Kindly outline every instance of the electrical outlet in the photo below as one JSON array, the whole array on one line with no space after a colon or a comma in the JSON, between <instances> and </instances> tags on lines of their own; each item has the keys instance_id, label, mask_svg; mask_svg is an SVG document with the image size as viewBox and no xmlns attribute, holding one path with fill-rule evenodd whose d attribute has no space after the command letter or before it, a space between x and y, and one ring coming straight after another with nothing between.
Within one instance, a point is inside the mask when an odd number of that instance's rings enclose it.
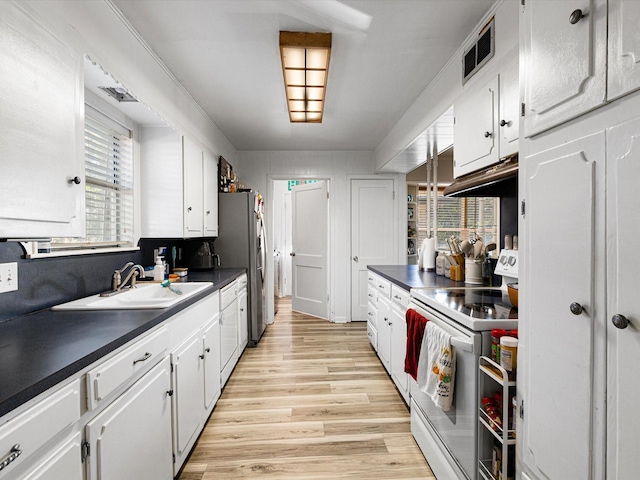
<instances>
[{"instance_id":1,"label":"electrical outlet","mask_svg":"<svg viewBox=\"0 0 640 480\"><path fill-rule=\"evenodd\" d=\"M18 291L18 266L17 262L13 262L7 263L0 264L0 293L14 291Z\"/></svg>"}]
</instances>

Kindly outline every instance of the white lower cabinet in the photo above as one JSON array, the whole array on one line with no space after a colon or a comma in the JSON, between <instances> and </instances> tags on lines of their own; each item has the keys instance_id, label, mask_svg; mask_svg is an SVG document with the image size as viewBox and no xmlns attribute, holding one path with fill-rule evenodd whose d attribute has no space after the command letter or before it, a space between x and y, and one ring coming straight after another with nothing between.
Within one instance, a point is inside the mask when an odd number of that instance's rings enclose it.
<instances>
[{"instance_id":1,"label":"white lower cabinet","mask_svg":"<svg viewBox=\"0 0 640 480\"><path fill-rule=\"evenodd\" d=\"M78 460L81 458L82 436L81 432L77 432L65 441L49 455L40 462L38 466L25 476L20 478L22 480L83 480L83 472L82 463Z\"/></svg>"},{"instance_id":2,"label":"white lower cabinet","mask_svg":"<svg viewBox=\"0 0 640 480\"><path fill-rule=\"evenodd\" d=\"M85 436L89 453L85 460L87 480L121 480L125 479L148 480L173 479L171 439L170 361L167 357L86 425Z\"/></svg>"},{"instance_id":3,"label":"white lower cabinet","mask_svg":"<svg viewBox=\"0 0 640 480\"><path fill-rule=\"evenodd\" d=\"M404 399L407 404L409 403L409 390L408 375L404 370L406 351L407 332L406 319L406 313L409 301L409 293L393 284L392 289L391 330L391 375L393 380Z\"/></svg>"},{"instance_id":4,"label":"white lower cabinet","mask_svg":"<svg viewBox=\"0 0 640 480\"><path fill-rule=\"evenodd\" d=\"M172 379L173 397L172 401L173 409L173 439L176 469L175 474L188 455L201 429L205 411L203 407L204 391L204 361L202 332L197 331L177 349L171 353L171 361L173 368Z\"/></svg>"},{"instance_id":5,"label":"white lower cabinet","mask_svg":"<svg viewBox=\"0 0 640 480\"><path fill-rule=\"evenodd\" d=\"M377 316L378 355L385 369L390 373L391 365L391 302L385 297L378 297Z\"/></svg>"},{"instance_id":6,"label":"white lower cabinet","mask_svg":"<svg viewBox=\"0 0 640 480\"><path fill-rule=\"evenodd\" d=\"M237 352L238 348L238 325L239 319L237 289L237 282L234 281L222 289L220 299L220 334L221 338L220 353L221 359L220 363L221 369L221 385L224 386L237 362L238 356Z\"/></svg>"},{"instance_id":7,"label":"white lower cabinet","mask_svg":"<svg viewBox=\"0 0 640 480\"><path fill-rule=\"evenodd\" d=\"M204 405L207 412L212 410L221 393L220 370L220 357L219 353L220 343L220 334L219 315L216 315L214 319L205 326L203 330L204 362Z\"/></svg>"},{"instance_id":8,"label":"white lower cabinet","mask_svg":"<svg viewBox=\"0 0 640 480\"><path fill-rule=\"evenodd\" d=\"M238 340L238 357L243 352L248 343L248 331L249 327L248 322L248 316L247 287L246 289L247 279L246 275L244 275L238 279L239 290L238 297L238 331L239 335Z\"/></svg>"}]
</instances>

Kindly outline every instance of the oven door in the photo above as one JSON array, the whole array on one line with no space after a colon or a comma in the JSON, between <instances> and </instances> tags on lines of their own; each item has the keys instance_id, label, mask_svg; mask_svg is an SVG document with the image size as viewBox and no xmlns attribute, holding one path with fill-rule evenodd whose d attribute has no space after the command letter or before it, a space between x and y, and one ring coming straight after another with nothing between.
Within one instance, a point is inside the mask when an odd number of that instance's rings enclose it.
<instances>
[{"instance_id":1,"label":"oven door","mask_svg":"<svg viewBox=\"0 0 640 480\"><path fill-rule=\"evenodd\" d=\"M412 299L410 307L452 335L452 344L456 353L456 361L453 406L446 412L435 406L431 398L420 390L416 382L411 379L412 408L417 407L421 417L425 418L429 424L427 430L434 434L436 442L455 470L461 469L469 479L477 478L478 463L477 458L478 404L478 370L479 358L482 353L482 334L464 328L428 307ZM429 461L428 455L423 448L423 452Z\"/></svg>"}]
</instances>

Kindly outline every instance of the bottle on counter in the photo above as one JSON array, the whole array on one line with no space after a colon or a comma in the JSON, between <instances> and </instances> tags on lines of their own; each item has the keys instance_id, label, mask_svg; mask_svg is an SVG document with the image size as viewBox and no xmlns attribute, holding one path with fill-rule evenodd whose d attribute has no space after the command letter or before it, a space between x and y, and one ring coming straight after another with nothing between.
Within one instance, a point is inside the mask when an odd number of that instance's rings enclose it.
<instances>
[{"instance_id":1,"label":"bottle on counter","mask_svg":"<svg viewBox=\"0 0 640 480\"><path fill-rule=\"evenodd\" d=\"M165 267L163 263L163 259L160 255L156 259L156 261L153 272L153 277L155 282L161 282L164 280L165 276Z\"/></svg>"}]
</instances>

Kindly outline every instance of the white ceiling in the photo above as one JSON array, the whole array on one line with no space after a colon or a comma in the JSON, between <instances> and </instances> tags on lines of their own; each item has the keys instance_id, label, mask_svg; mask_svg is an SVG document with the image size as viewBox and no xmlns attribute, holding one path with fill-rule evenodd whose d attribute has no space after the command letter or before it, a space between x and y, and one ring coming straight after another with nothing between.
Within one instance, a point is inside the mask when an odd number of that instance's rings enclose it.
<instances>
[{"instance_id":1,"label":"white ceiling","mask_svg":"<svg viewBox=\"0 0 640 480\"><path fill-rule=\"evenodd\" d=\"M238 150L338 150L373 151L464 41L495 0L118 0L112 0L115 4L222 132ZM280 30L301 31L330 31L334 35L323 124L291 124L288 119L278 41Z\"/></svg>"}]
</instances>

